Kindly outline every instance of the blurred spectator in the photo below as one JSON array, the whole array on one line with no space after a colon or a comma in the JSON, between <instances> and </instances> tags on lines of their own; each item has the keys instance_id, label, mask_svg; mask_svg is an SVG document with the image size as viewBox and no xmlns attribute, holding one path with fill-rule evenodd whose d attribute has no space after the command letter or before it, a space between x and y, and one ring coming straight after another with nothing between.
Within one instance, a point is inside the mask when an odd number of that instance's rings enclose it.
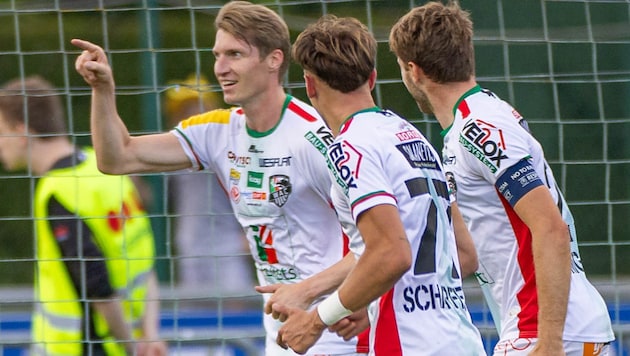
<instances>
[{"instance_id":1,"label":"blurred spectator","mask_svg":"<svg viewBox=\"0 0 630 356\"><path fill-rule=\"evenodd\" d=\"M75 147L69 139L62 102L49 83L40 77L33 76L23 79L14 79L0 88L0 161L8 171L26 169L38 179L33 202L36 237L35 303L32 326L32 355L166 355L166 344L158 340L159 310L157 282L153 269L154 261L154 243L152 230L134 185L128 177L104 175L97 170L95 154L92 149Z\"/></svg>"},{"instance_id":2,"label":"blurred spectator","mask_svg":"<svg viewBox=\"0 0 630 356\"><path fill-rule=\"evenodd\" d=\"M227 194L214 173L206 171L191 172L187 171L168 175L168 188L171 211L177 216L175 224L175 241L177 250L178 278L181 287L188 289L212 288L212 294L220 296L251 294L255 285L252 267L243 230L234 216ZM172 128L178 124L180 120L217 108L221 106L220 98L212 91L205 77L192 74L182 83L172 82L176 85L166 92L164 106L168 125Z\"/></svg>"}]
</instances>

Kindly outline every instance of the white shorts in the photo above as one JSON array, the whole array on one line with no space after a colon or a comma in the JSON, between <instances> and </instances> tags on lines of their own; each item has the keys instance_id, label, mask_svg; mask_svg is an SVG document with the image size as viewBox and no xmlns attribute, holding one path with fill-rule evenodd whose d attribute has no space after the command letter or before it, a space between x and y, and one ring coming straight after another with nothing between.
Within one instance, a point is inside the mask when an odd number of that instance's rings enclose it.
<instances>
[{"instance_id":1,"label":"white shorts","mask_svg":"<svg viewBox=\"0 0 630 356\"><path fill-rule=\"evenodd\" d=\"M531 352L536 344L537 340L536 338L520 338L516 339L499 341L495 347L494 350L493 356L526 356ZM564 341L564 347L566 356L610 356L610 343L591 343Z\"/></svg>"},{"instance_id":2,"label":"white shorts","mask_svg":"<svg viewBox=\"0 0 630 356\"><path fill-rule=\"evenodd\" d=\"M266 338L265 352L265 356L300 356L296 353L289 349L286 350L277 345L274 338L273 340L269 337ZM366 356L368 353L347 353L341 354L337 353L327 354L315 354L307 353L308 356Z\"/></svg>"}]
</instances>

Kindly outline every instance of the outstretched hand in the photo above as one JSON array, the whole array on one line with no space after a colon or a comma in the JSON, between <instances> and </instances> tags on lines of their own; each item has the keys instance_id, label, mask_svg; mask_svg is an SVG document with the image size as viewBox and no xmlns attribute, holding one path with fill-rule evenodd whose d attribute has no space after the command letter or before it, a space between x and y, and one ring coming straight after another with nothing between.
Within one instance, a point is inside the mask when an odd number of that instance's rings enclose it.
<instances>
[{"instance_id":1,"label":"outstretched hand","mask_svg":"<svg viewBox=\"0 0 630 356\"><path fill-rule=\"evenodd\" d=\"M271 314L273 318L284 322L288 316L279 312L274 308L274 304L280 304L286 306L294 307L306 310L309 308L312 302L306 295L301 287L301 283L297 283L295 284L275 284L264 286L256 286L255 289L258 293L273 293L264 306L264 312L267 314Z\"/></svg>"},{"instance_id":2,"label":"outstretched hand","mask_svg":"<svg viewBox=\"0 0 630 356\"><path fill-rule=\"evenodd\" d=\"M77 58L75 62L75 69L92 88L113 87L114 84L112 71L104 51L101 47L88 41L77 39L72 39L71 44L83 50L81 54Z\"/></svg>"}]
</instances>

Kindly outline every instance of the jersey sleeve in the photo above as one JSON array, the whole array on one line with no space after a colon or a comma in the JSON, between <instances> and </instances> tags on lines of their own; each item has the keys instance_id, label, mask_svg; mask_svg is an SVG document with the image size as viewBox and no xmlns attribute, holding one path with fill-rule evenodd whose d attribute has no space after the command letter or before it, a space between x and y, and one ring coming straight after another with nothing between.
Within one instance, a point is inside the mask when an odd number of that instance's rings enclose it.
<instances>
[{"instance_id":1,"label":"jersey sleeve","mask_svg":"<svg viewBox=\"0 0 630 356\"><path fill-rule=\"evenodd\" d=\"M387 161L387 157L382 157L377 147L373 145L374 139L371 143L360 137L342 137L329 148L329 156L332 167L337 184L341 185L345 192L353 218L355 222L361 213L375 206L383 204L397 205L389 178L385 175L386 170L382 163Z\"/></svg>"},{"instance_id":2,"label":"jersey sleeve","mask_svg":"<svg viewBox=\"0 0 630 356\"><path fill-rule=\"evenodd\" d=\"M92 238L92 232L86 223L69 211L53 196L48 202L48 214L51 218L50 225L73 284L80 296L84 285L88 299L108 298L114 294L114 290L109 281L109 276L104 256Z\"/></svg>"},{"instance_id":3,"label":"jersey sleeve","mask_svg":"<svg viewBox=\"0 0 630 356\"><path fill-rule=\"evenodd\" d=\"M531 135L522 124L511 118L504 118L483 120L475 119L464 125L460 135L459 143L464 146L466 154L465 158L471 167L487 181L493 184L501 195L505 198L508 203L514 206L516 202L531 190L544 184L531 163L532 150L531 143Z\"/></svg>"},{"instance_id":4,"label":"jersey sleeve","mask_svg":"<svg viewBox=\"0 0 630 356\"><path fill-rule=\"evenodd\" d=\"M495 184L498 178L509 168L530 156L530 150L527 138L528 133L511 118L499 117L490 117L481 119L471 119L463 126L459 134L459 144L463 146L465 154L464 158L477 174L483 176L486 181Z\"/></svg>"},{"instance_id":5,"label":"jersey sleeve","mask_svg":"<svg viewBox=\"0 0 630 356\"><path fill-rule=\"evenodd\" d=\"M213 158L217 151L212 149L221 146L225 141L229 132L229 127L231 115L231 111L226 109L216 109L208 112L193 116L180 122L171 132L177 137L185 153L192 164L192 170L202 170L207 169L212 171L216 171L216 167Z\"/></svg>"}]
</instances>

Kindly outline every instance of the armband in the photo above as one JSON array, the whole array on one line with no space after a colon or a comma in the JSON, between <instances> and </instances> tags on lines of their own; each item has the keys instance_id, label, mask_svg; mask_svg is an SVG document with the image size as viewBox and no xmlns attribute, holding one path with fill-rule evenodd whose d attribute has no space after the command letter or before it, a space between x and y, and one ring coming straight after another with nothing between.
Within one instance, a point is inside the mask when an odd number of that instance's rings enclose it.
<instances>
[{"instance_id":1,"label":"armband","mask_svg":"<svg viewBox=\"0 0 630 356\"><path fill-rule=\"evenodd\" d=\"M523 159L506 169L506 170L496 181L495 186L497 190L512 207L526 194L533 189L544 184L535 170L532 164L527 159Z\"/></svg>"},{"instance_id":2,"label":"armband","mask_svg":"<svg viewBox=\"0 0 630 356\"><path fill-rule=\"evenodd\" d=\"M325 325L329 326L337 322L347 316L353 313L344 307L339 298L338 290L336 291L328 297L318 305L317 310L319 316Z\"/></svg>"}]
</instances>

